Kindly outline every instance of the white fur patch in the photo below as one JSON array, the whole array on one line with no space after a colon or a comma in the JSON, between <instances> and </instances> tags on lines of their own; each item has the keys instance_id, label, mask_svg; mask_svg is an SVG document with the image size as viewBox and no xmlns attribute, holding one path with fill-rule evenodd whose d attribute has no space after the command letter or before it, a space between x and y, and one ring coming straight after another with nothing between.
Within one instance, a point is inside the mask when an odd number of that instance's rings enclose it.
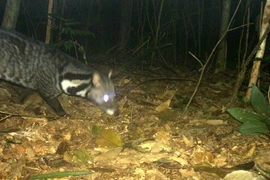
<instances>
[{"instance_id":1,"label":"white fur patch","mask_svg":"<svg viewBox=\"0 0 270 180\"><path fill-rule=\"evenodd\" d=\"M67 80L64 80L61 82L61 86L64 92L68 94L67 89L71 87L75 87L79 86L71 81Z\"/></svg>"},{"instance_id":2,"label":"white fur patch","mask_svg":"<svg viewBox=\"0 0 270 180\"><path fill-rule=\"evenodd\" d=\"M73 81L67 80L62 80L61 85L61 86L63 90L66 94L69 94L67 90L69 89L67 88L77 87L84 83L90 83L90 80L71 80ZM84 96L86 91L87 90L84 90L77 92L76 95Z\"/></svg>"},{"instance_id":3,"label":"white fur patch","mask_svg":"<svg viewBox=\"0 0 270 180\"><path fill-rule=\"evenodd\" d=\"M80 91L75 94L82 97L85 97L85 95L87 91L86 89L81 91Z\"/></svg>"},{"instance_id":4,"label":"white fur patch","mask_svg":"<svg viewBox=\"0 0 270 180\"><path fill-rule=\"evenodd\" d=\"M111 109L107 109L106 112L107 114L112 115L114 114L115 110Z\"/></svg>"}]
</instances>

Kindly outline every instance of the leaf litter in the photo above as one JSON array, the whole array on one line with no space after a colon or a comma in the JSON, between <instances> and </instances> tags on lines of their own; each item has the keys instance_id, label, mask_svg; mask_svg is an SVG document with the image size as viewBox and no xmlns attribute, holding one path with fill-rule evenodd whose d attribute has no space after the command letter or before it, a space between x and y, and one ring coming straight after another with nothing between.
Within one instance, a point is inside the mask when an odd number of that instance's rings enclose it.
<instances>
[{"instance_id":1,"label":"leaf litter","mask_svg":"<svg viewBox=\"0 0 270 180\"><path fill-rule=\"evenodd\" d=\"M196 76L193 81L151 81L141 84L141 77L125 74L122 79L114 79L119 91L117 98L121 114L117 117L111 117L104 114L89 102L83 99L63 95L59 98L70 117L57 118L43 101L32 101L24 106L18 105L5 96L7 90L0 88L0 98L2 102L0 109L0 137L0 179L28 179L36 175L47 174L52 175L56 174L62 176L66 171L66 175L71 172L82 173L92 172L91 174L78 176L82 179L198 179L219 179L236 170L237 165L242 165L249 162L254 162L264 169L269 169L270 156L269 147L270 143L268 139L262 136L251 136L241 135L237 130L239 123L235 121L226 113L222 113L222 109L228 101L228 95L234 84L226 83L220 83L221 80L232 81L230 77L220 75L210 82L204 82L194 99L187 114L182 114L184 108L195 87ZM254 170L254 166L245 166L244 171ZM77 179L77 176L64 177L60 179ZM17 90L11 87L7 92ZM135 83L142 85L136 87Z\"/></svg>"}]
</instances>

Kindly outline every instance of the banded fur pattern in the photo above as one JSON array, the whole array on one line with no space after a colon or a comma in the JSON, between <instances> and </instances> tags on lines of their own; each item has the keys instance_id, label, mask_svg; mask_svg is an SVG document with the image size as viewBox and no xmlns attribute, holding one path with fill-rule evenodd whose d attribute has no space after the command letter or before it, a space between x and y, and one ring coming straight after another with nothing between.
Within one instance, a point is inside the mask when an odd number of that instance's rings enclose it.
<instances>
[{"instance_id":1,"label":"banded fur pattern","mask_svg":"<svg viewBox=\"0 0 270 180\"><path fill-rule=\"evenodd\" d=\"M111 81L110 77L96 70L85 65L72 57L67 55L56 49L50 47L40 41L36 41L18 33L12 31L0 29L0 79L5 80L32 90L36 91L59 116L64 116L66 114L57 98L61 93L65 93L69 95L82 97L91 101L104 111L111 115L115 115L118 114L118 109L114 99L115 93L113 82ZM24 100L24 96L20 99Z\"/></svg>"}]
</instances>

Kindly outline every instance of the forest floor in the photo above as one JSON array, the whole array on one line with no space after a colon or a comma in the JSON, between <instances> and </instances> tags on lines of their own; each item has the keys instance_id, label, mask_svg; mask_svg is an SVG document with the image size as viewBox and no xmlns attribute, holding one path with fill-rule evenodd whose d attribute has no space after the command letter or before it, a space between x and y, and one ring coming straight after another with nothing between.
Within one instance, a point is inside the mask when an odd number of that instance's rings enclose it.
<instances>
[{"instance_id":1,"label":"forest floor","mask_svg":"<svg viewBox=\"0 0 270 180\"><path fill-rule=\"evenodd\" d=\"M182 76L172 75L162 68L145 71L115 72L113 80L115 83L117 95L117 101L121 113L116 118L105 114L88 101L80 98L61 95L59 99L65 110L71 116L58 118L55 114L37 94L31 95L23 105L16 103L18 88L1 82L0 96L0 179L28 179L34 175L61 172L93 172L87 175L73 176L60 179L93 179L97 180L112 179L133 180L198 179L217 180L222 178L227 174L238 169L252 170L254 163L259 165L265 169L270 169L270 140L263 136L249 136L240 134L237 130L240 124L227 113L223 111L230 99L237 73L216 74L208 73L204 76L202 83L186 114L183 111L195 88L199 76L199 72L182 69L174 70ZM238 100L234 106L245 108L250 106ZM239 96L245 96L245 88L239 92Z\"/></svg>"}]
</instances>

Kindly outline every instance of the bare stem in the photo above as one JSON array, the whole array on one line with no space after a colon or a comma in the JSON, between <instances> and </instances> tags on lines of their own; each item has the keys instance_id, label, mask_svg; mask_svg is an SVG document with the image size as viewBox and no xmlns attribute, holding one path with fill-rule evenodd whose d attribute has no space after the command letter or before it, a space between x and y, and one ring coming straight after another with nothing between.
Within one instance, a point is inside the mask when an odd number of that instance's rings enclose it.
<instances>
[{"instance_id":1,"label":"bare stem","mask_svg":"<svg viewBox=\"0 0 270 180\"><path fill-rule=\"evenodd\" d=\"M218 41L212 50L210 54L202 68L198 82L192 95L184 110L184 113L186 113L188 109L188 107L189 107L197 92L202 80L206 67L210 61L210 60L212 57L217 48L221 42L225 37L230 28L230 27L239 8L242 1L243 0L241 0L239 1L237 6L229 23L225 33L222 36Z\"/></svg>"}]
</instances>

